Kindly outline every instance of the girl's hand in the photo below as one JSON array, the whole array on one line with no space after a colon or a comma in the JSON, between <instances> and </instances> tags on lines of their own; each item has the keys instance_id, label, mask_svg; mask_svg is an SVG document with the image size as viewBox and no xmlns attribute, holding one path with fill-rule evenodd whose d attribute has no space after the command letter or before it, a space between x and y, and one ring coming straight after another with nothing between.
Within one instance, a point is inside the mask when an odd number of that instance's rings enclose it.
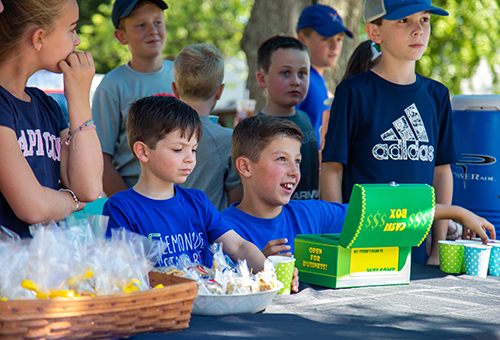
<instances>
[{"instance_id":1,"label":"girl's hand","mask_svg":"<svg viewBox=\"0 0 500 340\"><path fill-rule=\"evenodd\" d=\"M95 69L93 57L89 52L75 52L68 55L66 60L59 62L59 66L63 72L64 78L64 87L65 95L68 101L68 105L74 103L77 105L88 105L90 108L90 101L89 97L92 81L95 74Z\"/></svg>"}]
</instances>

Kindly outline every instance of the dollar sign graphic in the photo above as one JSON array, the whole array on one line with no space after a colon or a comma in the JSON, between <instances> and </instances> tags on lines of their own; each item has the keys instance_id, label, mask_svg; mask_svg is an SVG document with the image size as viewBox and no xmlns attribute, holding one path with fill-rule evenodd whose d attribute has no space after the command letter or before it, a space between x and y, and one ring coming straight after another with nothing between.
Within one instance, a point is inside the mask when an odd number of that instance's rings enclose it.
<instances>
[{"instance_id":1,"label":"dollar sign graphic","mask_svg":"<svg viewBox=\"0 0 500 340\"><path fill-rule=\"evenodd\" d=\"M419 216L420 214L421 216L421 212L419 212L418 214L417 212L416 219L417 223L416 227L417 227L421 224L421 220Z\"/></svg>"},{"instance_id":2,"label":"dollar sign graphic","mask_svg":"<svg viewBox=\"0 0 500 340\"><path fill-rule=\"evenodd\" d=\"M370 216L371 218L371 214L367 217L366 221L367 219L367 227L366 225L367 228L370 227L371 223Z\"/></svg>"},{"instance_id":3,"label":"dollar sign graphic","mask_svg":"<svg viewBox=\"0 0 500 340\"><path fill-rule=\"evenodd\" d=\"M387 217L386 216L385 212L384 215L381 216L381 223L383 227L385 224L385 218L383 217Z\"/></svg>"},{"instance_id":4,"label":"dollar sign graphic","mask_svg":"<svg viewBox=\"0 0 500 340\"><path fill-rule=\"evenodd\" d=\"M377 212L374 217L374 219L375 225L371 228L374 229L378 226L378 221L376 217L377 215L381 215Z\"/></svg>"}]
</instances>

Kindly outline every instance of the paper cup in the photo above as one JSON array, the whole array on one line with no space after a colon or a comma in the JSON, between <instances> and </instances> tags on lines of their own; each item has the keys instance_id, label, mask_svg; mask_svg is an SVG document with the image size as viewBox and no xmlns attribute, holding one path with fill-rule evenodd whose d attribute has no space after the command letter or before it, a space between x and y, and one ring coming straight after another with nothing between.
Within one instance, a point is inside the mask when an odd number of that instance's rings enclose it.
<instances>
[{"instance_id":1,"label":"paper cup","mask_svg":"<svg viewBox=\"0 0 500 340\"><path fill-rule=\"evenodd\" d=\"M217 124L218 122L219 116L215 115L209 115L209 118L212 123Z\"/></svg>"},{"instance_id":2,"label":"paper cup","mask_svg":"<svg viewBox=\"0 0 500 340\"><path fill-rule=\"evenodd\" d=\"M464 244L465 256L465 273L468 275L478 276L479 277L486 278L488 271L488 267L491 249L491 246L487 245L476 244Z\"/></svg>"},{"instance_id":3,"label":"paper cup","mask_svg":"<svg viewBox=\"0 0 500 340\"><path fill-rule=\"evenodd\" d=\"M491 251L489 263L489 274L493 276L500 276L500 243L494 243L489 245L492 246Z\"/></svg>"},{"instance_id":4,"label":"paper cup","mask_svg":"<svg viewBox=\"0 0 500 340\"><path fill-rule=\"evenodd\" d=\"M455 240L455 242L463 245L468 244L478 244L477 241L469 240L465 240L457 239L459 240ZM462 254L463 255L462 268L461 273L465 273L465 251L463 251Z\"/></svg>"},{"instance_id":5,"label":"paper cup","mask_svg":"<svg viewBox=\"0 0 500 340\"><path fill-rule=\"evenodd\" d=\"M237 112L236 114L237 118L242 119L253 116L255 109L256 104L256 100L252 99L240 99L236 100L236 108Z\"/></svg>"},{"instance_id":6,"label":"paper cup","mask_svg":"<svg viewBox=\"0 0 500 340\"><path fill-rule=\"evenodd\" d=\"M267 258L272 262L276 272L277 279L283 283L284 287L278 291L278 294L290 294L291 290L291 285L293 277L293 270L295 263L295 258L288 257L284 256L274 255Z\"/></svg>"},{"instance_id":7,"label":"paper cup","mask_svg":"<svg viewBox=\"0 0 500 340\"><path fill-rule=\"evenodd\" d=\"M463 257L464 251L463 244L458 243L454 241L447 241L443 240L438 242L439 246L439 253L440 269L444 272L454 274L459 274L461 273L464 256Z\"/></svg>"}]
</instances>

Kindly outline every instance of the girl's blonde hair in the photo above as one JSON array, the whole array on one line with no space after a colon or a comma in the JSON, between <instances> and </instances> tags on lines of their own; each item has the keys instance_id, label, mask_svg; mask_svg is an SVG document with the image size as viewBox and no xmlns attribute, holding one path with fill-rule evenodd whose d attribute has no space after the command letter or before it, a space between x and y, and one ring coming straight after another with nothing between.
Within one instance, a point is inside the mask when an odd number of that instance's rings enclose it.
<instances>
[{"instance_id":1,"label":"girl's blonde hair","mask_svg":"<svg viewBox=\"0 0 500 340\"><path fill-rule=\"evenodd\" d=\"M10 57L14 56L20 43L25 37L26 32L35 28L41 28L50 32L55 28L57 20L59 19L64 9L68 4L70 0L2 0L4 6L4 10L0 15L0 62L4 61Z\"/></svg>"}]
</instances>

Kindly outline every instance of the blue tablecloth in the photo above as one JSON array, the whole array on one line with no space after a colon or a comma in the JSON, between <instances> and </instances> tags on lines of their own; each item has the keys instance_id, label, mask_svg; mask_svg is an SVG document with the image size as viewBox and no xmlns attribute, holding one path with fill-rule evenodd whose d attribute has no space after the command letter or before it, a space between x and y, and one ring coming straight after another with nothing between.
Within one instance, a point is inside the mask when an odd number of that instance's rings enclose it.
<instances>
[{"instance_id":1,"label":"blue tablecloth","mask_svg":"<svg viewBox=\"0 0 500 340\"><path fill-rule=\"evenodd\" d=\"M139 335L129 338L135 340L188 339L367 339L500 339L500 277L489 276L485 279L464 275L449 275L440 271L438 267L413 264L410 285L367 287L334 290L305 284L301 284L299 293L288 296L277 295L266 310L260 313L211 317L201 316L192 316L189 328L180 332L163 334L157 333Z\"/></svg>"}]
</instances>

